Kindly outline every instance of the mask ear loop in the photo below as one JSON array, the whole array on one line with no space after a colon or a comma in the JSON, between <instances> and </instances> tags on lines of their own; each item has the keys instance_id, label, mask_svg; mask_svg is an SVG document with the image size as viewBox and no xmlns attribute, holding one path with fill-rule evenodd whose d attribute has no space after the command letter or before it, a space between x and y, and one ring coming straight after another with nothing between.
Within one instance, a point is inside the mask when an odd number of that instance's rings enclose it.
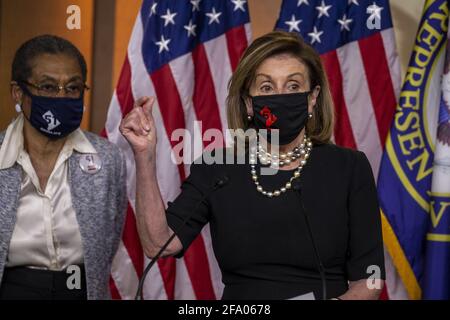
<instances>
[{"instance_id":1,"label":"mask ear loop","mask_svg":"<svg viewBox=\"0 0 450 320\"><path fill-rule=\"evenodd\" d=\"M15 110L17 113L21 113L23 111L21 105L18 103L16 103L15 106ZM17 84L22 90L23 91L24 91L23 87L18 83Z\"/></svg>"},{"instance_id":2,"label":"mask ear loop","mask_svg":"<svg viewBox=\"0 0 450 320\"><path fill-rule=\"evenodd\" d=\"M18 85L22 90L25 95L27 95L32 98L32 94L31 93L26 87L19 82L18 81ZM21 106L22 105L16 104L15 106L16 112L21 113L19 112L23 112L24 118L31 123L30 119L27 117Z\"/></svg>"}]
</instances>

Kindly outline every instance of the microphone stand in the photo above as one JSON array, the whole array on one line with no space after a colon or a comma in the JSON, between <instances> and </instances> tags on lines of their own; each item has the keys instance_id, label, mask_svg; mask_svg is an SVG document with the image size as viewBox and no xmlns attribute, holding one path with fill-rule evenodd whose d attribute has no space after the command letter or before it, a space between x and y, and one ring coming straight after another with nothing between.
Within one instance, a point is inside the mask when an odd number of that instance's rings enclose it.
<instances>
[{"instance_id":1,"label":"microphone stand","mask_svg":"<svg viewBox=\"0 0 450 320\"><path fill-rule=\"evenodd\" d=\"M304 213L305 223L307 227L308 233L311 240L315 258L320 275L322 284L322 299L327 301L327 290L325 270L316 245L313 235L308 215L303 202L302 197L300 182L294 180L294 183L292 184L293 188L298 194L298 199L301 207Z\"/></svg>"},{"instance_id":2,"label":"microphone stand","mask_svg":"<svg viewBox=\"0 0 450 320\"><path fill-rule=\"evenodd\" d=\"M192 211L190 215L185 218L182 223L173 233L160 249L153 259L150 262L145 269L139 283L135 296L135 300L142 300L143 298L142 294L144 282L146 277L153 266L154 266L165 250L173 240L178 233L180 232L190 219L197 210L201 203L214 192L227 184L229 180L226 175L221 178L217 179L212 189L208 193L204 194L200 200L197 203L195 207Z\"/></svg>"}]
</instances>

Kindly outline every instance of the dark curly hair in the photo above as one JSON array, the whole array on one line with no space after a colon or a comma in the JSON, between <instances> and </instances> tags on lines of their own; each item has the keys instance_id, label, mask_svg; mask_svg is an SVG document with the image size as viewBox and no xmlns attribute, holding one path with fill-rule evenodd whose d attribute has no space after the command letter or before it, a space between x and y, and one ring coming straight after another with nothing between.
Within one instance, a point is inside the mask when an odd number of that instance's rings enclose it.
<instances>
[{"instance_id":1,"label":"dark curly hair","mask_svg":"<svg viewBox=\"0 0 450 320\"><path fill-rule=\"evenodd\" d=\"M22 44L16 52L13 60L11 77L13 81L25 81L30 77L32 72L31 65L31 61L38 56L42 54L65 54L74 58L78 61L81 70L83 81L85 82L87 78L87 69L86 62L81 52L69 41L60 37L52 35L41 35L31 39Z\"/></svg>"}]
</instances>

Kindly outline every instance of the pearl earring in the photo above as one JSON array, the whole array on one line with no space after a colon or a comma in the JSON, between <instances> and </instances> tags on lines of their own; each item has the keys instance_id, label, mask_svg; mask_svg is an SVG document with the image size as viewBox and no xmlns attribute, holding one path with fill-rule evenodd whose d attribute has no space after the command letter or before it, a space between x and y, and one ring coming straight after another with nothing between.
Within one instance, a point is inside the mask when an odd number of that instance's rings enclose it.
<instances>
[{"instance_id":1,"label":"pearl earring","mask_svg":"<svg viewBox=\"0 0 450 320\"><path fill-rule=\"evenodd\" d=\"M248 115L247 118L248 121L252 121L252 116L250 115Z\"/></svg>"},{"instance_id":2,"label":"pearl earring","mask_svg":"<svg viewBox=\"0 0 450 320\"><path fill-rule=\"evenodd\" d=\"M20 105L18 104L16 104L15 107L16 112L19 113L23 110L22 109Z\"/></svg>"},{"instance_id":3,"label":"pearl earring","mask_svg":"<svg viewBox=\"0 0 450 320\"><path fill-rule=\"evenodd\" d=\"M310 120L313 116L313 114L312 113L308 113L308 117Z\"/></svg>"}]
</instances>

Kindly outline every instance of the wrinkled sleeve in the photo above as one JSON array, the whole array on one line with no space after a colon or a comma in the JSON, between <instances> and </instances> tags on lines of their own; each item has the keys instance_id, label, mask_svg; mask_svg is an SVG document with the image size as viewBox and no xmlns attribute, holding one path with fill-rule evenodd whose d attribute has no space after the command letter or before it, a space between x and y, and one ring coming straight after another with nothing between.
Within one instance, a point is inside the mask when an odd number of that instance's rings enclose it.
<instances>
[{"instance_id":1,"label":"wrinkled sleeve","mask_svg":"<svg viewBox=\"0 0 450 320\"><path fill-rule=\"evenodd\" d=\"M181 192L175 200L167 204L166 214L168 225L174 231L181 242L183 247L182 251L174 257L178 258L182 257L187 249L199 234L204 226L209 222L210 216L210 207L207 197L212 189L211 171L207 164L201 163L202 164L193 163L190 168L190 174L186 180L181 184ZM184 219L188 219L187 223L183 226Z\"/></svg>"}]
</instances>

